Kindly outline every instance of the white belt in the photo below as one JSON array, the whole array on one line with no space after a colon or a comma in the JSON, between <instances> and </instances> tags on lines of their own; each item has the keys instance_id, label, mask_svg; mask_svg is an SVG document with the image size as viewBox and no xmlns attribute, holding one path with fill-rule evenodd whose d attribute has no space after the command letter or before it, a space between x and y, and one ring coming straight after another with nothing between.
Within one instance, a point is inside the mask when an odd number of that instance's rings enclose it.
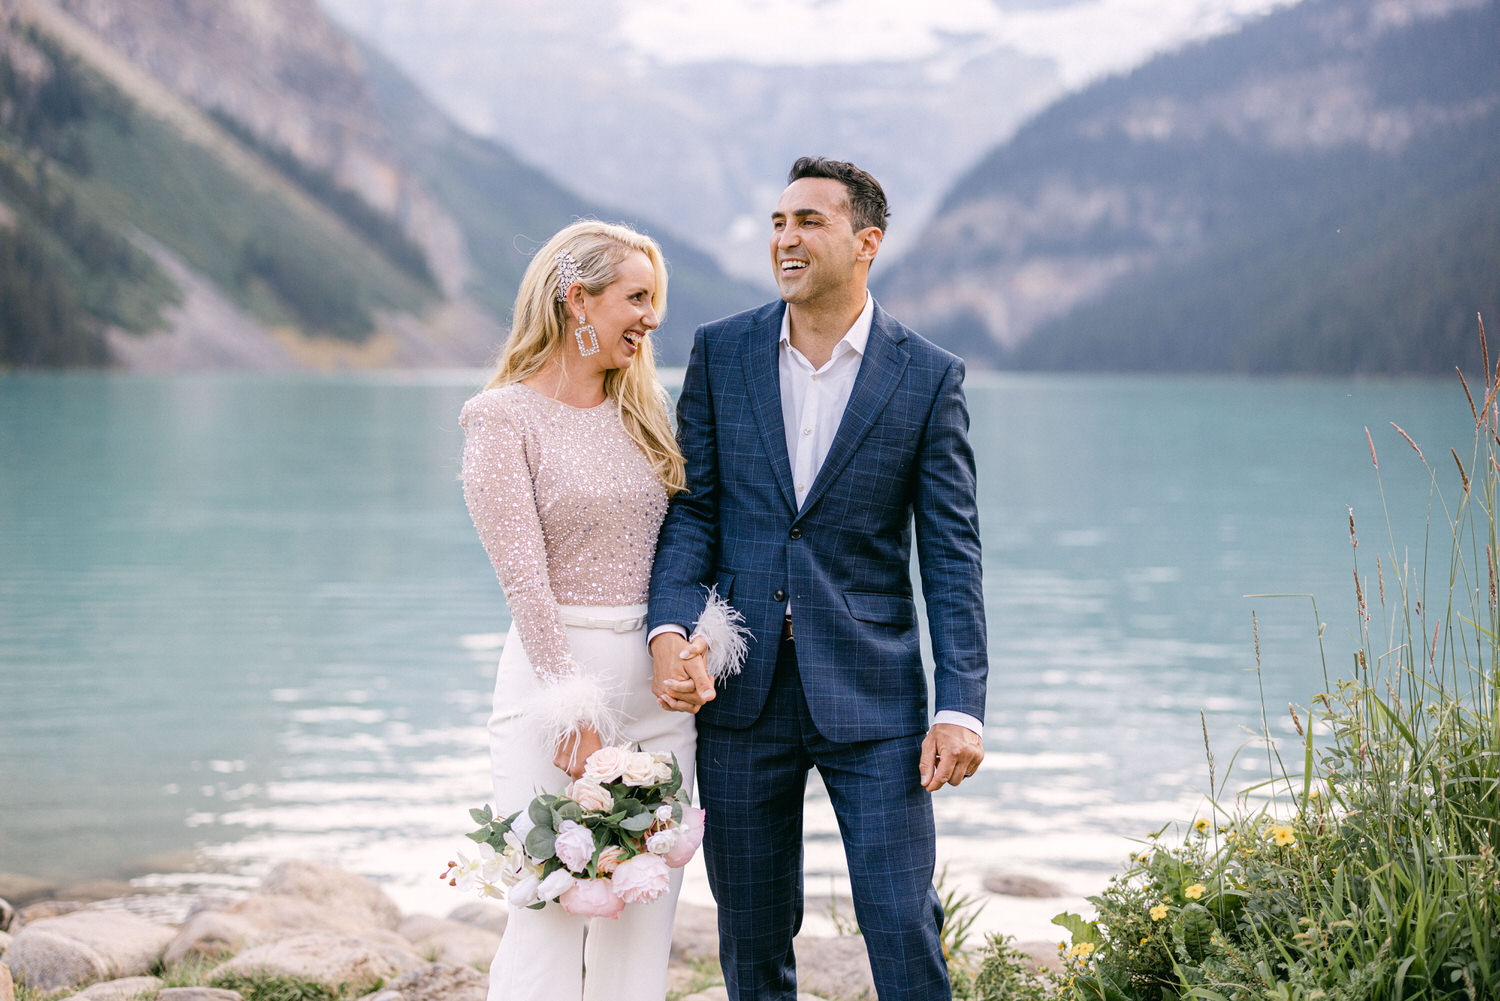
<instances>
[{"instance_id":1,"label":"white belt","mask_svg":"<svg viewBox=\"0 0 1500 1001\"><path fill-rule=\"evenodd\" d=\"M565 626L583 628L612 630L617 633L629 633L642 629L646 623L646 616L642 615L626 618L606 618L589 616L559 609L557 613L560 622Z\"/></svg>"}]
</instances>

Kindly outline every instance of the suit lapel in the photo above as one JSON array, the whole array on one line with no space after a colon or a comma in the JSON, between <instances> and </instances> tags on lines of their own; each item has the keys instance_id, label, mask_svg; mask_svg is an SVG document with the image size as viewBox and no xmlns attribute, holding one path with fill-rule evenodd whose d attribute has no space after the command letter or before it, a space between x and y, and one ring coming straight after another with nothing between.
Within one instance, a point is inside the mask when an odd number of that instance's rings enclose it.
<instances>
[{"instance_id":1,"label":"suit lapel","mask_svg":"<svg viewBox=\"0 0 1500 1001\"><path fill-rule=\"evenodd\" d=\"M778 302L769 311L763 322L751 330L745 342L745 360L747 388L753 414L761 433L763 445L780 489L790 510L797 510L785 434L780 388L779 361L779 338L785 303Z\"/></svg>"},{"instance_id":2,"label":"suit lapel","mask_svg":"<svg viewBox=\"0 0 1500 1001\"><path fill-rule=\"evenodd\" d=\"M909 360L909 354L901 342L905 339L904 330L884 313L877 304L865 353L840 425L826 457L804 501L801 512L809 511L849 461L858 446L879 416L900 381ZM783 434L783 456L785 451Z\"/></svg>"}]
</instances>

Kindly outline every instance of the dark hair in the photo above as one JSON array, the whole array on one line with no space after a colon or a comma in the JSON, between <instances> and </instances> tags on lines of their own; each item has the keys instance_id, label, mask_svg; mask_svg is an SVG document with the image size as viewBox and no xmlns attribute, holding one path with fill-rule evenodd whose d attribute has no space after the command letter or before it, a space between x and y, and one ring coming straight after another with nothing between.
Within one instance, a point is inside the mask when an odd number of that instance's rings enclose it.
<instances>
[{"instance_id":1,"label":"dark hair","mask_svg":"<svg viewBox=\"0 0 1500 1001\"><path fill-rule=\"evenodd\" d=\"M866 171L851 163L818 157L801 157L793 164L788 175L788 183L804 178L826 178L841 182L846 188L851 214L851 223L855 231L874 226L885 232L889 215L885 193L877 180Z\"/></svg>"}]
</instances>

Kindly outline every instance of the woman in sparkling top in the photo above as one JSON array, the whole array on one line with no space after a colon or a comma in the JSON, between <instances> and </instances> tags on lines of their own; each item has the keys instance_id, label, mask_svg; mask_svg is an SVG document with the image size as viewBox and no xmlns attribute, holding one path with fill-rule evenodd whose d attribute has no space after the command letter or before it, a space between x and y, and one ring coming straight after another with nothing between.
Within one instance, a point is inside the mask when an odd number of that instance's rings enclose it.
<instances>
[{"instance_id":1,"label":"woman in sparkling top","mask_svg":"<svg viewBox=\"0 0 1500 1001\"><path fill-rule=\"evenodd\" d=\"M685 489L683 460L672 433L667 396L656 376L649 338L665 308L667 271L656 242L626 227L586 221L566 227L537 252L524 277L515 306L513 328L488 387L464 405L463 489L470 513L503 587L513 620L499 663L489 732L496 815L522 810L539 791L555 792L580 773L587 755L602 745L621 744L676 753L687 792L692 788L696 736L692 714L664 710L651 692L652 668L644 627L652 559L669 494ZM490 973L490 1001L534 999L662 999L681 869L673 869L671 889L651 904L629 904L618 920L576 917L553 905L536 910L513 907ZM698 637L693 651L736 644ZM723 673L725 652L718 651L709 666ZM598 972L584 983L580 968Z\"/></svg>"}]
</instances>

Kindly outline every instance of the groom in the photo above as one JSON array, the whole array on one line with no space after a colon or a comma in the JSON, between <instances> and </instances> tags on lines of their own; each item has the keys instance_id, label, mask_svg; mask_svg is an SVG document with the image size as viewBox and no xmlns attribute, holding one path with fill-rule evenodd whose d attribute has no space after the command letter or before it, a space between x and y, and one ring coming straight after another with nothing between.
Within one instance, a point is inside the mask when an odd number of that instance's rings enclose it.
<instances>
[{"instance_id":1,"label":"groom","mask_svg":"<svg viewBox=\"0 0 1500 1001\"><path fill-rule=\"evenodd\" d=\"M950 998L939 933L943 913L932 883L935 841L931 793L945 784L957 786L979 766L987 666L974 469L960 359L918 336L884 312L867 293L867 277L887 223L886 196L873 177L848 162L798 159L773 214L770 249L781 300L698 329L677 412L690 490L674 498L660 537L650 590L649 620L656 692L666 707L698 713L698 784L708 819L705 859L718 908L721 967L733 1001L796 998L793 940L802 918L802 813L807 772L818 768L840 824L858 920L881 1001ZM753 638L741 674L713 682L686 639L711 585L743 614ZM936 717L931 727L909 566L913 524L935 663Z\"/></svg>"}]
</instances>

